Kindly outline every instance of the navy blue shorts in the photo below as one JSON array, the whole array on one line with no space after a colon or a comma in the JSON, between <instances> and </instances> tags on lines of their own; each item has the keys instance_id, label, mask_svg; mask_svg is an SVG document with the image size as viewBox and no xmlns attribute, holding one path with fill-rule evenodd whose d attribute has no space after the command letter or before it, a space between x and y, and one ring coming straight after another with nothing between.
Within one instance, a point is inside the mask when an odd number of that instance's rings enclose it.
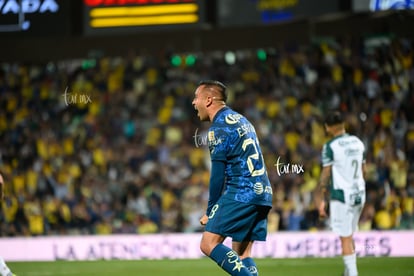
<instances>
[{"instance_id":1,"label":"navy blue shorts","mask_svg":"<svg viewBox=\"0 0 414 276\"><path fill-rule=\"evenodd\" d=\"M263 206L243 203L229 199L224 196L223 195L213 207L209 215L209 219L204 230L226 237L231 237L233 241L239 242L248 241L265 241L267 234L267 216L271 208L270 206Z\"/></svg>"}]
</instances>

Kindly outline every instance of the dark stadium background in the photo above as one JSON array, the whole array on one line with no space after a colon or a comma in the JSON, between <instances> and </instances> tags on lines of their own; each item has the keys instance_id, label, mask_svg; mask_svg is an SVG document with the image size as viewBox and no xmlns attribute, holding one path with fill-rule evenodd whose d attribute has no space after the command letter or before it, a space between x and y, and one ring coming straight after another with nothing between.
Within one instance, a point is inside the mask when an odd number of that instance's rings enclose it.
<instances>
[{"instance_id":1,"label":"dark stadium background","mask_svg":"<svg viewBox=\"0 0 414 276\"><path fill-rule=\"evenodd\" d=\"M252 19L248 16L232 14L232 18L223 19L224 25L219 23L218 12L220 1L224 5L228 3L236 7L238 1L200 0L204 7L204 23L191 27L178 27L166 28L157 26L148 28L138 27L127 32L119 30L103 32L98 35L91 35L85 34L86 15L83 11L83 2L79 0L57 0L61 5L62 16L49 18L38 14L27 16L33 18L33 25L30 31L0 33L0 61L47 61L61 59L86 57L94 50L100 50L106 55L123 55L126 49L133 49L154 52L165 50L165 44L179 52L184 52L273 47L277 44L291 41L301 43L310 42L314 37L333 36L362 36L377 34L393 34L399 36L414 37L414 20L413 11L408 10L373 12L368 11L368 0L360 1L355 0L337 1L320 0L316 1L275 1L279 2L292 2L298 5L308 2L313 4L292 12L292 18L262 24L257 18ZM326 13L326 3L331 7L331 12ZM52 20L59 20L57 24ZM247 0L242 2L255 2Z\"/></svg>"}]
</instances>

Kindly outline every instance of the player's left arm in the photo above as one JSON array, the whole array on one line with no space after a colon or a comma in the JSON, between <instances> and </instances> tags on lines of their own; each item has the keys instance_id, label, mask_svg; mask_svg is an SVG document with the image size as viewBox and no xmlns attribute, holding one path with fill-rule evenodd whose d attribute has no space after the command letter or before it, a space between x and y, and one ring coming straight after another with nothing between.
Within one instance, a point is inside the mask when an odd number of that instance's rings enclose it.
<instances>
[{"instance_id":1,"label":"player's left arm","mask_svg":"<svg viewBox=\"0 0 414 276\"><path fill-rule=\"evenodd\" d=\"M362 168L362 173L363 179L366 179L367 170L366 161L366 153L365 148L363 153Z\"/></svg>"},{"instance_id":2,"label":"player's left arm","mask_svg":"<svg viewBox=\"0 0 414 276\"><path fill-rule=\"evenodd\" d=\"M223 191L225 179L225 163L222 161L213 160L212 165L210 179L209 192L209 196L208 205L206 213L208 215L213 207L217 202L221 195Z\"/></svg>"},{"instance_id":3,"label":"player's left arm","mask_svg":"<svg viewBox=\"0 0 414 276\"><path fill-rule=\"evenodd\" d=\"M366 175L367 171L366 164L364 161L362 164L362 171L363 179L366 179Z\"/></svg>"},{"instance_id":4,"label":"player's left arm","mask_svg":"<svg viewBox=\"0 0 414 276\"><path fill-rule=\"evenodd\" d=\"M328 165L323 167L318 185L316 189L315 196L315 200L316 208L317 206L319 212L319 216L323 218L327 216L326 209L326 204L325 200L328 189L328 185L331 177L331 170L332 166Z\"/></svg>"},{"instance_id":5,"label":"player's left arm","mask_svg":"<svg viewBox=\"0 0 414 276\"><path fill-rule=\"evenodd\" d=\"M209 190L209 198L206 213L200 220L201 225L205 225L208 221L208 217L212 208L217 202L221 195L223 191L225 179L225 164L223 161L213 160L212 163L210 179Z\"/></svg>"}]
</instances>

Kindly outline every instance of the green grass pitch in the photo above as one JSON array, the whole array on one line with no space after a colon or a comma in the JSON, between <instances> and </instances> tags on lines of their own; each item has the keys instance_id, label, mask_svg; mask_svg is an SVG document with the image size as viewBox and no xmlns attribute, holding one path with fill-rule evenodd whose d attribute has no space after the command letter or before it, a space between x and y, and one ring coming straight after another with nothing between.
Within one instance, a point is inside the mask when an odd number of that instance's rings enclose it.
<instances>
[{"instance_id":1,"label":"green grass pitch","mask_svg":"<svg viewBox=\"0 0 414 276\"><path fill-rule=\"evenodd\" d=\"M11 269L19 276L100 276L134 275L151 276L214 276L227 275L217 265L207 258L192 260L154 260L120 261L115 260L107 261L67 261L45 262L8 262ZM339 256L338 258L315 258L293 259L256 259L259 270L260 276L287 275L310 276L314 275L323 276L330 276L341 275L342 271L342 260ZM359 275L392 276L414 276L414 258L369 257L358 258Z\"/></svg>"}]
</instances>

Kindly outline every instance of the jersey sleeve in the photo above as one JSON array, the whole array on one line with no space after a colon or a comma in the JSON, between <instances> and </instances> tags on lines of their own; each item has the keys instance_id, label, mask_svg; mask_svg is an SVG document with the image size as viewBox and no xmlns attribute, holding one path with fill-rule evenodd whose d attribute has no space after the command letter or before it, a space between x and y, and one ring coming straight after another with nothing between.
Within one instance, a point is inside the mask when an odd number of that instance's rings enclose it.
<instances>
[{"instance_id":1,"label":"jersey sleeve","mask_svg":"<svg viewBox=\"0 0 414 276\"><path fill-rule=\"evenodd\" d=\"M212 165L210 178L209 193L208 205L206 213L208 216L212 208L217 202L221 195L223 191L225 179L225 163L220 161L212 161Z\"/></svg>"},{"instance_id":2,"label":"jersey sleeve","mask_svg":"<svg viewBox=\"0 0 414 276\"><path fill-rule=\"evenodd\" d=\"M208 140L211 159L213 161L226 161L227 159L228 147L228 143L231 134L227 128L211 128L208 133Z\"/></svg>"},{"instance_id":3,"label":"jersey sleeve","mask_svg":"<svg viewBox=\"0 0 414 276\"><path fill-rule=\"evenodd\" d=\"M321 157L322 161L322 165L323 167L332 165L333 163L333 152L329 144L324 144L322 151L322 155Z\"/></svg>"}]
</instances>

